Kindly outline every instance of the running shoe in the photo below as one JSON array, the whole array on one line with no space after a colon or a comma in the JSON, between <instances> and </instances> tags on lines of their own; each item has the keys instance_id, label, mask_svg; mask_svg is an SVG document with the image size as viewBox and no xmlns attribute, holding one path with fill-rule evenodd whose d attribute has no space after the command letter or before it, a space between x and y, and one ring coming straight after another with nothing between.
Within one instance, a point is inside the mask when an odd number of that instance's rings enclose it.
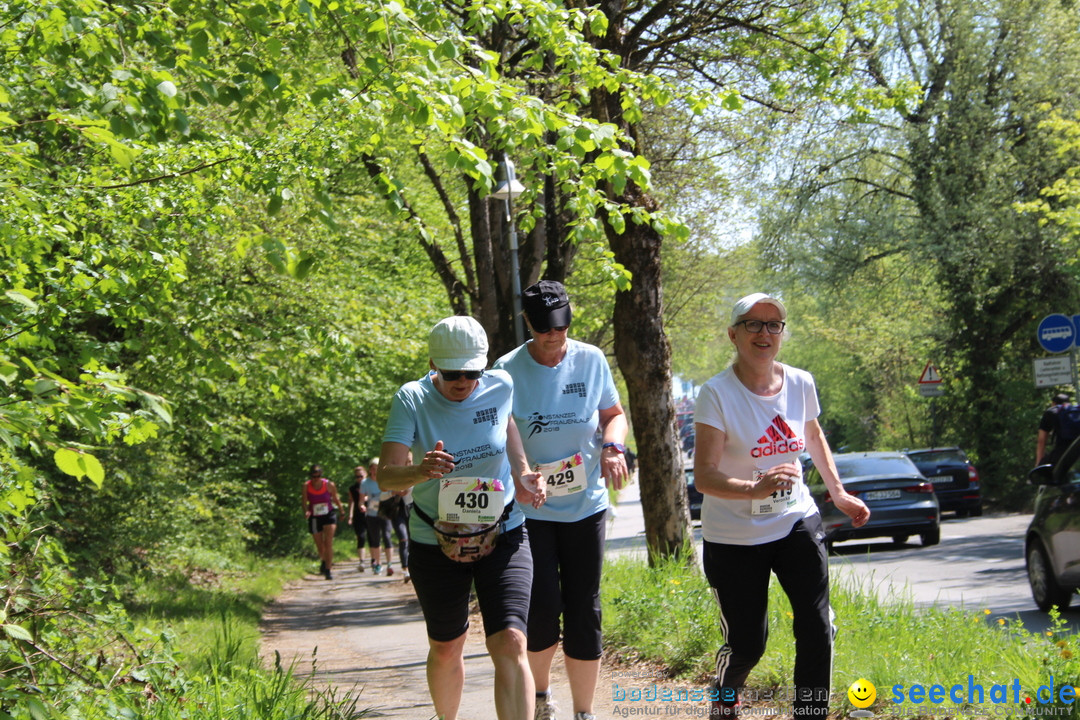
<instances>
[{"instance_id":1,"label":"running shoe","mask_svg":"<svg viewBox=\"0 0 1080 720\"><path fill-rule=\"evenodd\" d=\"M538 697L534 715L534 720L557 720L557 706L549 694L546 698L542 698Z\"/></svg>"}]
</instances>

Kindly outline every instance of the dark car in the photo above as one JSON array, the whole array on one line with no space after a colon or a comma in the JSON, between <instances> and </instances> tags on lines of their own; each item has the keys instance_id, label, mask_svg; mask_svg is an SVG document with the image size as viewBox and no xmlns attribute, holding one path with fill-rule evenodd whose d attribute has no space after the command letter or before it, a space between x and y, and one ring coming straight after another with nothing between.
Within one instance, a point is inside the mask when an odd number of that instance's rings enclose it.
<instances>
[{"instance_id":1,"label":"dark car","mask_svg":"<svg viewBox=\"0 0 1080 720\"><path fill-rule=\"evenodd\" d=\"M1045 465L1032 469L1028 480L1037 487L1034 513L1025 537L1025 555L1028 578L1036 605L1045 612L1055 605L1064 610L1069 606L1073 594L1080 586L1080 440L1072 443L1055 466Z\"/></svg>"},{"instance_id":2,"label":"dark car","mask_svg":"<svg viewBox=\"0 0 1080 720\"><path fill-rule=\"evenodd\" d=\"M983 512L979 473L960 447L944 447L904 451L922 473L933 485L942 511L954 511L957 517L981 516Z\"/></svg>"},{"instance_id":3,"label":"dark car","mask_svg":"<svg viewBox=\"0 0 1080 720\"><path fill-rule=\"evenodd\" d=\"M904 543L911 535L919 535L923 547L940 543L940 507L932 485L907 456L899 452L860 452L836 454L834 458L840 479L847 491L863 500L871 511L870 520L861 528L854 528L849 518L836 508L816 467L811 469L805 478L822 516L826 545L831 551L833 543L847 540L881 537L890 537L898 544Z\"/></svg>"},{"instance_id":4,"label":"dark car","mask_svg":"<svg viewBox=\"0 0 1080 720\"><path fill-rule=\"evenodd\" d=\"M701 510L703 499L702 493L696 489L694 482L694 471L692 468L684 469L685 480L686 480L689 511L691 519L696 520L700 520Z\"/></svg>"}]
</instances>

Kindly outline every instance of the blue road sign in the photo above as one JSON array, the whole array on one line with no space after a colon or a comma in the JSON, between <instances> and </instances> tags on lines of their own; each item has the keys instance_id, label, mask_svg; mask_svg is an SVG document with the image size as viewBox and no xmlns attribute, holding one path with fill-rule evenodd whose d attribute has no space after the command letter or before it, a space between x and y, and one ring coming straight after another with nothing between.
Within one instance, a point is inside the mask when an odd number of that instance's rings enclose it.
<instances>
[{"instance_id":1,"label":"blue road sign","mask_svg":"<svg viewBox=\"0 0 1080 720\"><path fill-rule=\"evenodd\" d=\"M1040 344L1046 352L1057 353L1066 352L1072 348L1077 334L1072 318L1063 314L1052 314L1043 318L1038 327L1037 336Z\"/></svg>"}]
</instances>

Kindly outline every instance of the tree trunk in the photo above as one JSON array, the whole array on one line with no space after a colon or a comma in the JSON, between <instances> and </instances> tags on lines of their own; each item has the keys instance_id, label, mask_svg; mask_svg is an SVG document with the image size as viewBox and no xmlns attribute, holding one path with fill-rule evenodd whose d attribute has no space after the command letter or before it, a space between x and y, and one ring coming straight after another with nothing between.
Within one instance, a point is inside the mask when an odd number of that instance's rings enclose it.
<instances>
[{"instance_id":1,"label":"tree trunk","mask_svg":"<svg viewBox=\"0 0 1080 720\"><path fill-rule=\"evenodd\" d=\"M609 230L609 241L616 260L633 273L632 288L616 293L614 313L614 343L616 359L628 389L628 407L638 454L640 492L650 564L661 558L681 555L685 549L688 558L694 555L692 542L688 542L689 515L682 460L676 426L676 414L672 392L671 349L664 327L660 253L663 238L648 224L627 223L626 231L621 235ZM653 199L636 188L629 189L617 201L636 206L653 206Z\"/></svg>"}]
</instances>

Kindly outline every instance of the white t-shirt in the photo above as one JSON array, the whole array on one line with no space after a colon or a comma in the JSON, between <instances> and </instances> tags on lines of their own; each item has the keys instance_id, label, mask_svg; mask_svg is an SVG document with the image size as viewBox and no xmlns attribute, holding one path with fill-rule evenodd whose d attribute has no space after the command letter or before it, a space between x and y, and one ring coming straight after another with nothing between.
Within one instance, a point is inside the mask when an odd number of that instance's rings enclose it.
<instances>
[{"instance_id":1,"label":"white t-shirt","mask_svg":"<svg viewBox=\"0 0 1080 720\"><path fill-rule=\"evenodd\" d=\"M514 499L515 488L506 451L507 428L511 415L513 381L506 372L492 370L483 375L471 395L461 402L451 401L441 394L432 382L432 374L404 385L393 397L383 441L399 443L410 447L414 458L421 458L441 439L444 443L444 450L454 457L455 470L443 478L487 478L500 480L504 486L503 507ZM432 479L413 486L413 502L432 518L439 518L440 479ZM426 544L438 544L432 527L414 513L410 516L409 531L411 539ZM515 503L505 527L509 531L525 521L519 505Z\"/></svg>"},{"instance_id":2,"label":"white t-shirt","mask_svg":"<svg viewBox=\"0 0 1080 720\"><path fill-rule=\"evenodd\" d=\"M602 439L599 432L599 410L616 406L619 398L608 363L600 349L568 338L566 355L556 367L548 367L535 361L524 344L497 360L495 367L508 371L514 379L513 411L530 467L565 461L561 467L548 466L548 500L538 509L528 505L522 509L527 517L546 521L575 522L591 516L607 508L608 498L600 467ZM567 492L561 495L555 484L565 482Z\"/></svg>"},{"instance_id":3,"label":"white t-shirt","mask_svg":"<svg viewBox=\"0 0 1080 720\"><path fill-rule=\"evenodd\" d=\"M703 385L696 401L695 421L724 431L726 438L719 469L730 477L751 481L755 470L763 471L780 463L793 462L800 470L800 477L789 495L757 503L748 499L722 499L705 494L702 509L702 538L711 542L739 545L754 545L770 542L786 537L799 519L817 514L818 510L802 477L798 457L805 449L805 423L818 417L820 410L814 379L807 371L780 364L785 378L780 393L768 397L756 395L744 386L730 367L712 378Z\"/></svg>"}]
</instances>

